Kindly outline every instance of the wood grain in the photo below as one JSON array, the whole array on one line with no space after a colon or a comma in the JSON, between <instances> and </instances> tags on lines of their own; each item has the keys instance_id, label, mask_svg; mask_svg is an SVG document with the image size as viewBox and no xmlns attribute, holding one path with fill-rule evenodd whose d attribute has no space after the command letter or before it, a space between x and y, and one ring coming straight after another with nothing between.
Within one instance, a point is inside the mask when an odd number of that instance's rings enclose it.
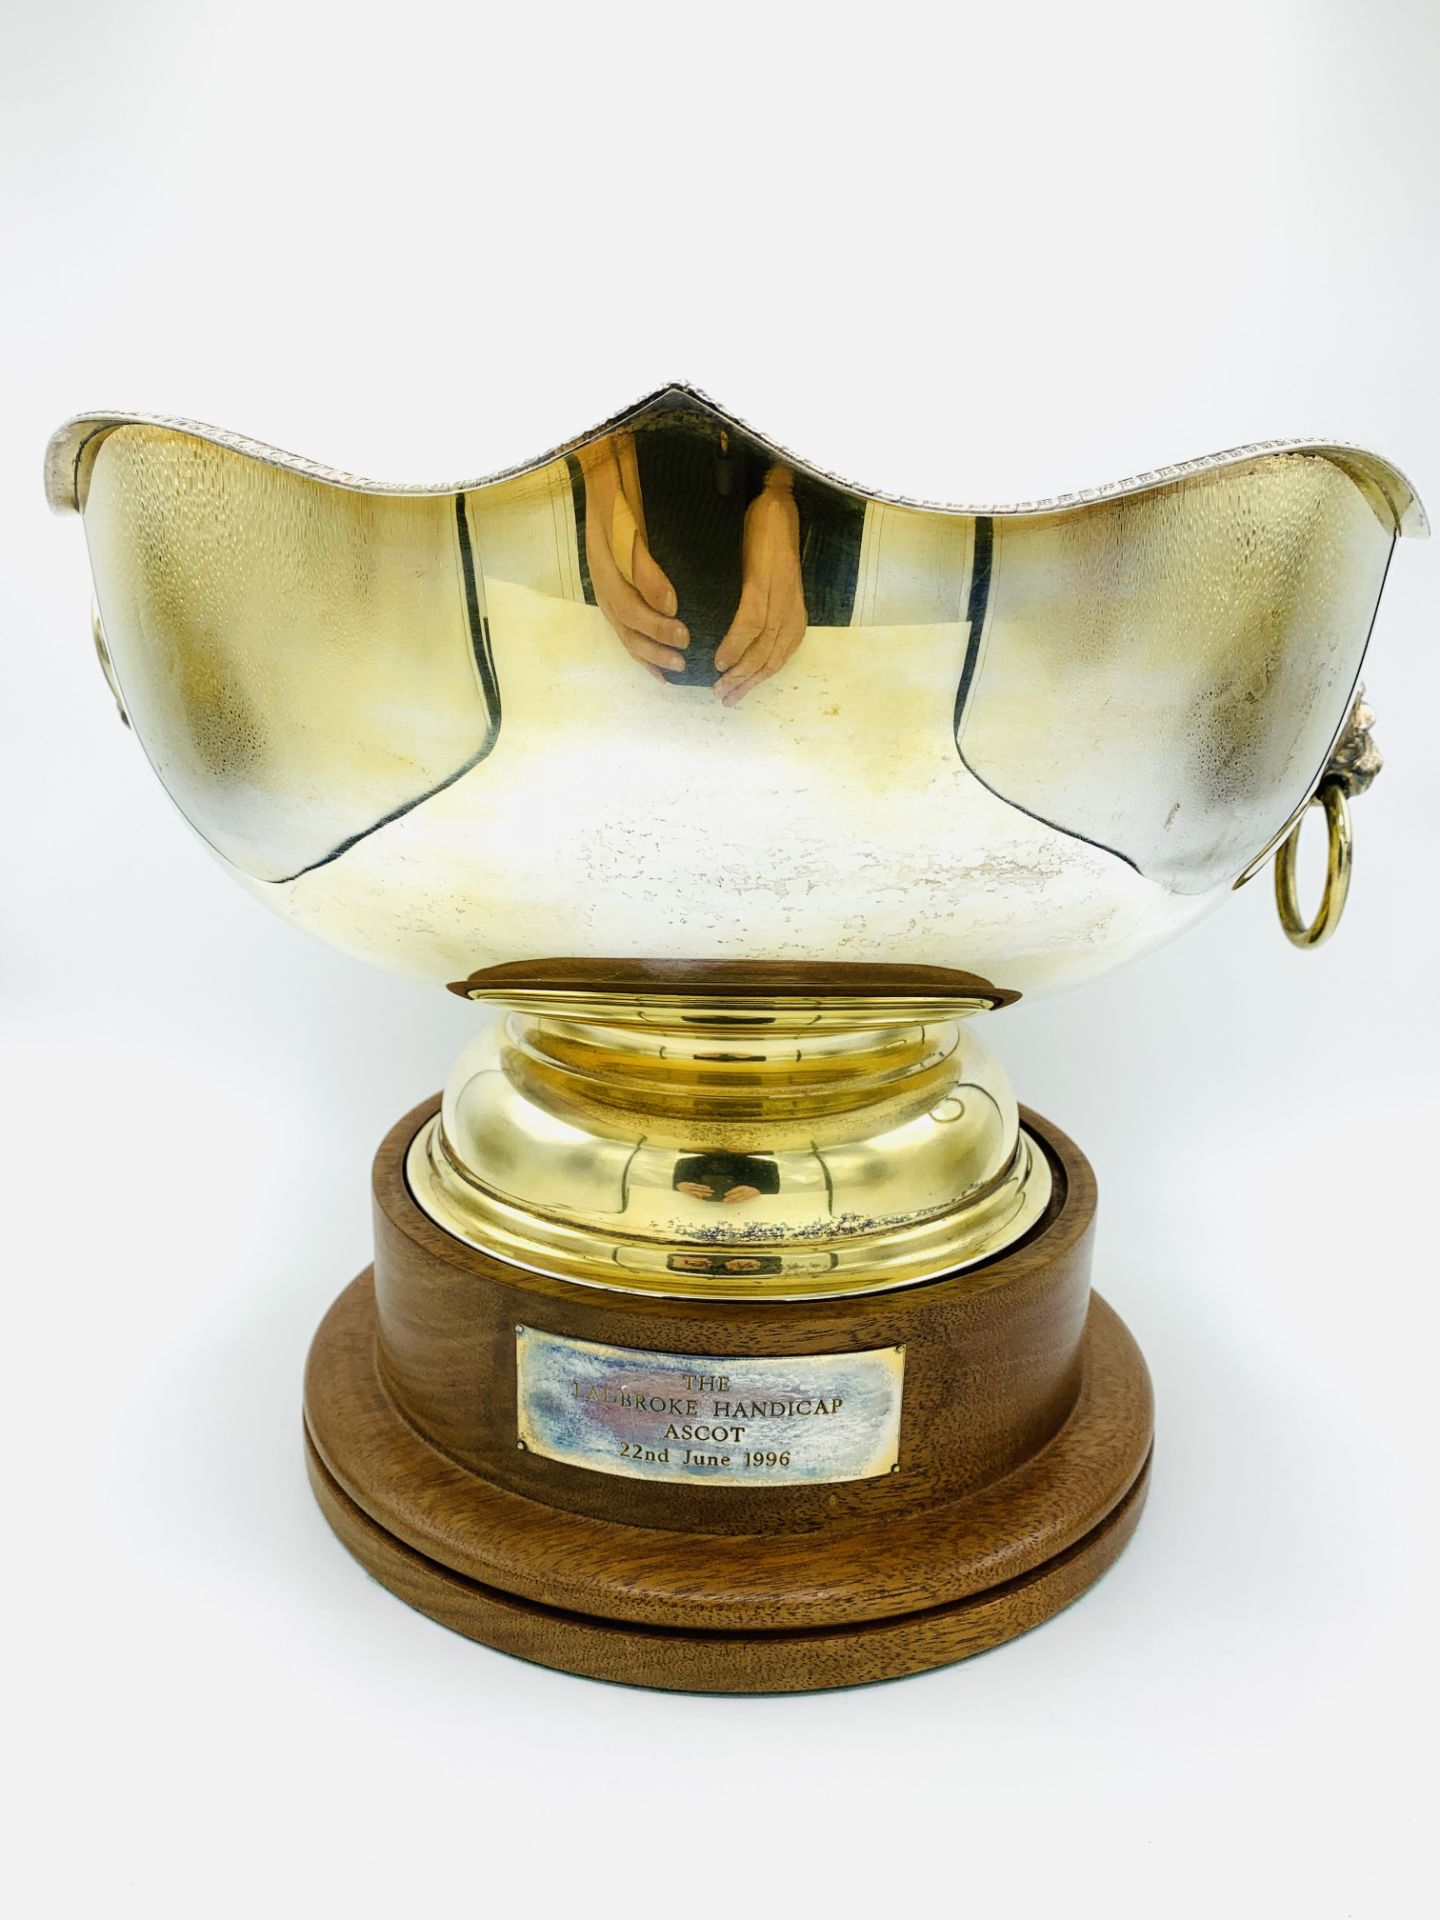
<instances>
[{"instance_id":1,"label":"wood grain","mask_svg":"<svg viewBox=\"0 0 1440 1920\"><path fill-rule=\"evenodd\" d=\"M968 972L936 966L874 962L784 962L713 959L557 959L504 963L477 970L465 979L449 983L450 991L467 998L481 993L502 998L510 993L583 992L647 995L663 992L723 997L740 1002L791 996L853 997L860 998L978 1001L994 1009L1014 1003L1021 995Z\"/></svg>"},{"instance_id":2,"label":"wood grain","mask_svg":"<svg viewBox=\"0 0 1440 1920\"><path fill-rule=\"evenodd\" d=\"M489 1481L554 1506L641 1525L721 1532L774 1532L831 1525L838 1519L914 1509L986 1484L1017 1467L1058 1430L1074 1405L1080 1384L1080 1345L1086 1322L1095 1204L1094 1177L1082 1154L1059 1130L1026 1120L1051 1159L1054 1188L1049 1209L1029 1236L1006 1254L936 1282L857 1298L728 1302L612 1292L533 1274L457 1241L421 1212L404 1181L404 1150L434 1106L429 1102L404 1118L382 1144L374 1162L375 1276L381 1368L390 1393L413 1426L446 1454ZM618 1479L516 1450L515 1324L642 1351L738 1356L830 1353L902 1345L906 1348L903 1428L899 1474L838 1485L740 1488Z\"/></svg>"},{"instance_id":3,"label":"wood grain","mask_svg":"<svg viewBox=\"0 0 1440 1920\"><path fill-rule=\"evenodd\" d=\"M433 1102L392 1130L376 1159L377 1265L342 1294L318 1332L306 1374L306 1417L317 1496L336 1531L364 1565L414 1605L470 1635L555 1666L648 1684L746 1690L847 1684L953 1659L1025 1629L1069 1601L1118 1554L1138 1515L1151 1442L1152 1405L1145 1365L1122 1323L1088 1289L1095 1188L1087 1163L1058 1130L1026 1116L1057 1170L1057 1199L1028 1240L980 1269L888 1294L811 1302L669 1301L582 1288L519 1270L452 1240L418 1211L403 1182L403 1151ZM695 1354L806 1354L903 1343L907 1354L899 1471L852 1484L749 1488L631 1480L522 1453L515 1447L515 1323L620 1346Z\"/></svg>"},{"instance_id":4,"label":"wood grain","mask_svg":"<svg viewBox=\"0 0 1440 1920\"><path fill-rule=\"evenodd\" d=\"M307 1440L307 1463L318 1502L336 1535L355 1558L398 1598L452 1630L510 1655L586 1677L665 1690L751 1694L822 1690L891 1679L954 1663L1031 1630L1080 1597L1114 1563L1134 1532L1149 1488L1149 1458L1126 1495L1088 1535L1032 1572L977 1596L881 1621L779 1632L676 1630L596 1619L529 1602L464 1577L414 1551L380 1527L347 1497Z\"/></svg>"}]
</instances>

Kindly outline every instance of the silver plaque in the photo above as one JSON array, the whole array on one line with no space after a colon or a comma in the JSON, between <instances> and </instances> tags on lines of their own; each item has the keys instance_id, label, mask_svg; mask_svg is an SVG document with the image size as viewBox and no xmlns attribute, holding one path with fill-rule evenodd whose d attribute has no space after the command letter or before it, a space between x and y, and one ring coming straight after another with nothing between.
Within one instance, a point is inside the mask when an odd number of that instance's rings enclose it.
<instances>
[{"instance_id":1,"label":"silver plaque","mask_svg":"<svg viewBox=\"0 0 1440 1920\"><path fill-rule=\"evenodd\" d=\"M619 1348L517 1326L518 1445L546 1457L592 1470L639 1478L756 1486L849 1481L881 1475L897 1469L904 1366L904 1347L789 1357L702 1356Z\"/></svg>"}]
</instances>

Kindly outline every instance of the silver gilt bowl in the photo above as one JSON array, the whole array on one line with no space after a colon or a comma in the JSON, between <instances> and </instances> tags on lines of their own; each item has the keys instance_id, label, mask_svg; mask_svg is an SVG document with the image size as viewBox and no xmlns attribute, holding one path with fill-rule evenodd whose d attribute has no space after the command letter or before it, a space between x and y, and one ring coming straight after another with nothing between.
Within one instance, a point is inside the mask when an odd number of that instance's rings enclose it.
<instances>
[{"instance_id":1,"label":"silver gilt bowl","mask_svg":"<svg viewBox=\"0 0 1440 1920\"><path fill-rule=\"evenodd\" d=\"M1259 868L1318 793L1331 813L1335 891L1343 885L1344 803L1375 765L1356 707L1359 673L1395 539L1426 524L1405 477L1373 453L1323 442L1257 445L1082 494L1010 507L942 509L889 499L821 475L685 387L668 387L557 453L486 481L435 487L382 486L187 422L123 415L81 416L54 436L46 472L52 505L82 513L95 581L97 644L115 695L170 796L211 851L260 901L352 955L448 985L488 1008L408 1166L416 1198L450 1232L535 1269L594 1284L724 1297L854 1292L911 1282L983 1260L1032 1228L1051 1200L1054 1173L964 1016L1089 979L1181 932Z\"/></svg>"}]
</instances>

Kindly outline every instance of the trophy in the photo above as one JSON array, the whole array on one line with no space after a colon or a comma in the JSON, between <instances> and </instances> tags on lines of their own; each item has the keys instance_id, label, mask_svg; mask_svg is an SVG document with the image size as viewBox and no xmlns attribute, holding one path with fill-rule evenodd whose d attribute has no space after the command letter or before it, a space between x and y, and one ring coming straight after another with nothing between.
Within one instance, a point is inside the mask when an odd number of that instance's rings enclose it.
<instances>
[{"instance_id":1,"label":"trophy","mask_svg":"<svg viewBox=\"0 0 1440 1920\"><path fill-rule=\"evenodd\" d=\"M868 492L814 470L686 387L670 386L546 458L470 485L387 487L189 422L120 414L77 418L50 443L51 504L82 513L96 590L95 645L119 707L191 828L259 901L350 954L442 984L475 1004L475 1030L442 1095L397 1122L374 1161L375 1264L342 1293L317 1332L306 1372L305 1441L317 1501L348 1551L397 1595L462 1634L555 1668L653 1686L737 1692L820 1689L953 1662L1038 1624L1085 1590L1121 1553L1146 1499L1153 1398L1141 1353L1089 1282L1096 1184L1080 1148L1017 1100L970 1017L1085 981L1181 932L1272 859L1283 928L1302 947L1333 931L1349 879L1348 803L1378 769L1358 678L1395 538L1425 525L1405 477L1375 454L1329 442L1267 442L1092 491L1008 507L938 509ZM1312 803L1328 824L1329 872L1313 921L1296 901L1295 838Z\"/></svg>"}]
</instances>

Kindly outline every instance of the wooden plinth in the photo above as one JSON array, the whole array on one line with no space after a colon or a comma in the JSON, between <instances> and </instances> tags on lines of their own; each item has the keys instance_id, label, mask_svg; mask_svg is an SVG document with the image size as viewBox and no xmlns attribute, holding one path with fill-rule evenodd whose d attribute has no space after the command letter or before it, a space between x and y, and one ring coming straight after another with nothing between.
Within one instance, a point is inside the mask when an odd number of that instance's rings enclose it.
<instances>
[{"instance_id":1,"label":"wooden plinth","mask_svg":"<svg viewBox=\"0 0 1440 1920\"><path fill-rule=\"evenodd\" d=\"M1138 1521L1148 1479L1153 1410L1145 1364L1123 1324L1088 1287L1095 1183L1084 1157L1057 1129L1029 1114L1025 1123L1051 1156L1057 1188L1047 1217L1021 1246L977 1269L892 1293L810 1302L685 1301L603 1292L528 1273L458 1243L419 1212L404 1183L403 1154L434 1102L397 1124L375 1159L376 1264L343 1293L317 1332L306 1375L307 1454L317 1498L335 1532L366 1568L407 1602L455 1630L515 1655L594 1677L669 1688L733 1692L806 1690L888 1678L957 1660L1029 1629L1077 1598L1117 1557ZM515 1326L644 1351L737 1356L827 1354L903 1344L906 1360L898 1467L879 1478L783 1487L670 1484L561 1463L517 1448Z\"/></svg>"}]
</instances>

